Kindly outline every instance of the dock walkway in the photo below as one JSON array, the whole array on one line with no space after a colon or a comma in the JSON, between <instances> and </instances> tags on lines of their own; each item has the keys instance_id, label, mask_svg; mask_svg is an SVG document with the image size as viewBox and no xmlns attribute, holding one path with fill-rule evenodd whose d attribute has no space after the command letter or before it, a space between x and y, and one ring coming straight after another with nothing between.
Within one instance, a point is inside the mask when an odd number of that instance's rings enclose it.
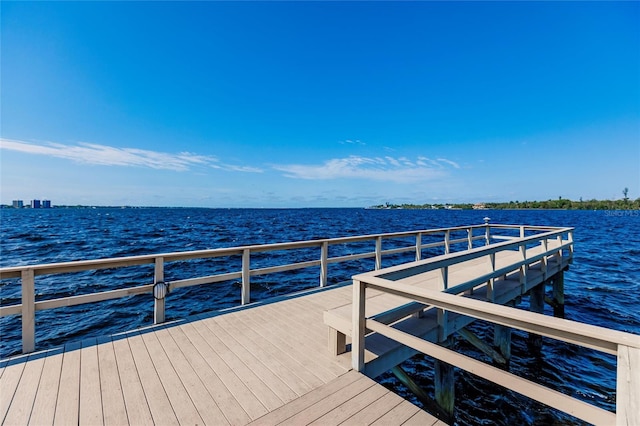
<instances>
[{"instance_id":1,"label":"dock walkway","mask_svg":"<svg viewBox=\"0 0 640 426\"><path fill-rule=\"evenodd\" d=\"M21 315L23 355L0 361L0 423L8 425L29 424L137 425L154 424L268 425L277 424L361 425L442 424L439 420L371 380L419 352L435 359L435 401L449 416L454 412L454 368L459 368L593 424L640 424L640 375L640 336L542 315L546 285L553 285L551 304L561 317L564 304L563 274L573 257L573 229L487 224L470 226L275 244L0 268L0 280L20 279L21 303L0 307L0 316ZM534 344L541 346L543 336L617 356L615 413L446 348L449 335L464 332L463 328L477 319L494 325L494 344L508 360L511 328L527 331ZM67 343L64 347L35 352L36 311L66 307L146 294L154 297L154 325L120 334ZM127 268L140 265L153 266L153 283L49 300L36 297L35 282L40 276L103 269ZM198 285L211 285L228 280L241 280L241 306L166 323L165 298L176 289ZM251 277L307 268L318 268L320 288L251 304ZM241 257L241 270L165 282L165 264L173 268L188 260ZM353 284L327 286L329 264L372 258L376 269L353 276ZM251 254L316 249L320 259L300 258L289 264L251 268ZM383 257L415 251L415 261L382 268ZM344 244L376 243L374 252L344 250ZM528 294L531 313L506 306ZM422 258L423 250L444 248L444 254ZM393 247L383 249L383 240L395 242ZM477 346L497 352L475 338ZM465 245L465 250L451 251L452 246ZM409 247L398 238L414 240ZM329 246L343 248L335 253Z\"/></svg>"},{"instance_id":2,"label":"dock walkway","mask_svg":"<svg viewBox=\"0 0 640 426\"><path fill-rule=\"evenodd\" d=\"M0 415L6 425L28 424L208 424L255 425L290 424L436 424L438 420L360 373L351 370L349 358L331 356L326 347L327 331L322 319L323 312L351 301L351 286L341 286L257 306L240 308L223 313L205 315L124 334L68 344L63 348L19 356L3 362L0 372Z\"/></svg>"}]
</instances>

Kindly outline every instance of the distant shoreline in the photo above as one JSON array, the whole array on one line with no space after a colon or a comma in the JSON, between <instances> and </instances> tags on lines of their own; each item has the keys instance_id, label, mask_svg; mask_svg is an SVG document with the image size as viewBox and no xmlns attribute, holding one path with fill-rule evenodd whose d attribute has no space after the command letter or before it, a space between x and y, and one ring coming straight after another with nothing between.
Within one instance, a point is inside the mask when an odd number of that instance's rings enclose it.
<instances>
[{"instance_id":1,"label":"distant shoreline","mask_svg":"<svg viewBox=\"0 0 640 426\"><path fill-rule=\"evenodd\" d=\"M640 210L640 199L634 200L594 200L586 201L554 200L541 202L537 201L529 202L487 203L472 204L468 203L448 204L385 204L366 207L208 207L186 206L103 206L81 205L57 205L45 208L33 208L29 206L18 208L11 205L0 205L1 210L29 210L80 209L207 209L230 210L251 209L264 210L299 209L356 209L379 210L500 210L526 211L531 210Z\"/></svg>"}]
</instances>

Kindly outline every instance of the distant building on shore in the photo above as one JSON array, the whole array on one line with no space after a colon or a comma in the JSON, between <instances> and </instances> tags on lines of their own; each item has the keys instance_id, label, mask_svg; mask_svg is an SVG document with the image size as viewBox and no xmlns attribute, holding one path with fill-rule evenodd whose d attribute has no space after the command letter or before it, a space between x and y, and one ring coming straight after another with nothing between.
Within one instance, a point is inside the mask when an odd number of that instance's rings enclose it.
<instances>
[{"instance_id":1,"label":"distant building on shore","mask_svg":"<svg viewBox=\"0 0 640 426\"><path fill-rule=\"evenodd\" d=\"M31 202L31 208L36 209L42 208L41 207L41 201L37 199L33 199Z\"/></svg>"},{"instance_id":2,"label":"distant building on shore","mask_svg":"<svg viewBox=\"0 0 640 426\"><path fill-rule=\"evenodd\" d=\"M49 200L42 200L42 208L51 208L51 201Z\"/></svg>"},{"instance_id":3,"label":"distant building on shore","mask_svg":"<svg viewBox=\"0 0 640 426\"><path fill-rule=\"evenodd\" d=\"M24 203L23 200L13 200L12 203L13 208L22 208L24 207Z\"/></svg>"}]
</instances>

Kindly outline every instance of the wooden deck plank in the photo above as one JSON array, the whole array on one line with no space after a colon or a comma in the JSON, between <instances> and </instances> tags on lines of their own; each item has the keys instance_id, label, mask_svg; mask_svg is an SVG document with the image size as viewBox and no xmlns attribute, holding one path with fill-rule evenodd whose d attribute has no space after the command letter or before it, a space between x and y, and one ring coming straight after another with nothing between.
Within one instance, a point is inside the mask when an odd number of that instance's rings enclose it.
<instances>
[{"instance_id":1,"label":"wooden deck plank","mask_svg":"<svg viewBox=\"0 0 640 426\"><path fill-rule=\"evenodd\" d=\"M308 353L312 353L314 359L323 361L322 365L326 367L332 373L336 376L342 374L350 368L350 364L346 366L337 360L327 349L327 330L323 325L321 334L312 335L310 328L305 328L296 335L296 343L305 349ZM290 338L292 332L291 326L285 322L291 319L291 315L287 316L285 314L279 313L271 309L261 312L261 314L264 318L269 321L269 325L279 332L285 339ZM297 318L297 321L304 321L303 319Z\"/></svg>"},{"instance_id":2,"label":"wooden deck plank","mask_svg":"<svg viewBox=\"0 0 640 426\"><path fill-rule=\"evenodd\" d=\"M59 394L57 401L54 420L54 425L63 425L78 424L79 418L80 387L81 347L81 342L74 342L69 344L65 345L63 357L62 368L58 392Z\"/></svg>"},{"instance_id":3,"label":"wooden deck plank","mask_svg":"<svg viewBox=\"0 0 640 426\"><path fill-rule=\"evenodd\" d=\"M117 336L111 343L114 359L113 369L117 366L117 379L110 374L110 356L102 353L108 352L106 344L104 349L99 348L99 354L109 361L105 365L105 382L102 388L105 418L105 424L124 425L122 417L124 408L124 420L128 420L128 424L143 425L153 425L153 420L151 411L144 392L143 385L136 366L133 353L127 338ZM121 395L118 395L118 387L121 387ZM105 392L112 396L107 398Z\"/></svg>"},{"instance_id":4,"label":"wooden deck plank","mask_svg":"<svg viewBox=\"0 0 640 426\"><path fill-rule=\"evenodd\" d=\"M402 424L408 420L416 414L420 409L414 405L407 401L403 400L402 402L389 411L384 415L371 424L377 426L386 426L391 424L396 425Z\"/></svg>"},{"instance_id":5,"label":"wooden deck plank","mask_svg":"<svg viewBox=\"0 0 640 426\"><path fill-rule=\"evenodd\" d=\"M22 375L25 368L26 362L21 360L18 360L6 366L4 374L0 379L0 389L3 389L0 393L0 418L4 420L8 412L18 386Z\"/></svg>"},{"instance_id":6,"label":"wooden deck plank","mask_svg":"<svg viewBox=\"0 0 640 426\"><path fill-rule=\"evenodd\" d=\"M157 337L171 363L174 368L176 373L203 421L207 424L215 425L230 424L207 389L202 382L198 374L189 363L182 351L190 351L194 350L193 346L189 345L182 348L179 347L166 329L162 329L154 333Z\"/></svg>"},{"instance_id":7,"label":"wooden deck plank","mask_svg":"<svg viewBox=\"0 0 640 426\"><path fill-rule=\"evenodd\" d=\"M404 400L397 395L389 392L376 401L377 402L366 409L358 412L340 424L347 425L368 425L374 422L403 401Z\"/></svg>"},{"instance_id":8,"label":"wooden deck plank","mask_svg":"<svg viewBox=\"0 0 640 426\"><path fill-rule=\"evenodd\" d=\"M97 340L94 338L82 341L80 373L80 395L79 418L79 424L96 425L104 423L103 417L101 391L101 385L97 344Z\"/></svg>"},{"instance_id":9,"label":"wooden deck plank","mask_svg":"<svg viewBox=\"0 0 640 426\"><path fill-rule=\"evenodd\" d=\"M345 421L360 411L367 408L389 392L390 391L380 385L375 385L356 395L351 399L338 406L334 407L331 411L312 422L311 425L319 426L324 425L336 425Z\"/></svg>"},{"instance_id":10,"label":"wooden deck plank","mask_svg":"<svg viewBox=\"0 0 640 426\"><path fill-rule=\"evenodd\" d=\"M194 322L181 327L193 344L215 373L229 390L251 419L257 418L268 412L267 408L263 404L253 391L219 355L213 348L208 340L210 331L204 326L199 327Z\"/></svg>"},{"instance_id":11,"label":"wooden deck plank","mask_svg":"<svg viewBox=\"0 0 640 426\"><path fill-rule=\"evenodd\" d=\"M272 353L275 357L275 351L279 351L283 357L283 362L288 363L294 363L306 370L303 379L308 383L315 388L335 378L335 375L324 369L323 365L315 360L309 359L307 351L297 351L298 345L292 344L293 338L273 333L273 327L262 320L260 321L251 320L250 315L237 315L236 320L252 331L256 336L260 336L274 348Z\"/></svg>"},{"instance_id":12,"label":"wooden deck plank","mask_svg":"<svg viewBox=\"0 0 640 426\"><path fill-rule=\"evenodd\" d=\"M402 426L447 426L447 424L426 412L420 409L419 411L406 421L407 422L402 423Z\"/></svg>"},{"instance_id":13,"label":"wooden deck plank","mask_svg":"<svg viewBox=\"0 0 640 426\"><path fill-rule=\"evenodd\" d=\"M246 367L251 369L254 374L282 401L280 404L288 402L299 396L277 375L265 365L261 358L266 354L260 354L260 358L248 350L228 331L224 325L220 323L218 317L214 317L213 320L208 322L209 327L214 330L215 334Z\"/></svg>"},{"instance_id":14,"label":"wooden deck plank","mask_svg":"<svg viewBox=\"0 0 640 426\"><path fill-rule=\"evenodd\" d=\"M360 380L364 380L362 375L353 370L338 377L334 380L318 388L287 404L276 410L272 411L264 416L251 423L251 426L269 426L279 424L311 406L338 392L339 390Z\"/></svg>"},{"instance_id":15,"label":"wooden deck plank","mask_svg":"<svg viewBox=\"0 0 640 426\"><path fill-rule=\"evenodd\" d=\"M253 325L255 331L263 335L273 344L307 369L324 383L326 383L334 379L339 375L326 366L327 362L321 362L315 355L306 350L306 347L297 340L277 329L276 325L269 321L264 321L269 318L261 314L262 321ZM344 368L342 373L346 372L349 368Z\"/></svg>"},{"instance_id":16,"label":"wooden deck plank","mask_svg":"<svg viewBox=\"0 0 640 426\"><path fill-rule=\"evenodd\" d=\"M302 424L308 424L318 419L329 412L336 407L349 400L373 386L378 385L366 376L345 387L321 400L291 417L281 423L283 425L289 425L296 426Z\"/></svg>"},{"instance_id":17,"label":"wooden deck plank","mask_svg":"<svg viewBox=\"0 0 640 426\"><path fill-rule=\"evenodd\" d=\"M99 392L101 396L102 406L103 421L105 425L117 425L126 424L128 420L127 416L125 403L113 346L112 339L108 338L99 338L97 342L97 353L99 369Z\"/></svg>"},{"instance_id":18,"label":"wooden deck plank","mask_svg":"<svg viewBox=\"0 0 640 426\"><path fill-rule=\"evenodd\" d=\"M326 345L326 329L323 324L322 319L322 311L313 311L313 307L300 300L300 303L283 308L277 307L266 307L264 314L270 316L275 325L286 332L291 330L293 325L292 318L295 317L296 321L303 325L304 333L296 337L305 343L306 347L311 348L319 348ZM330 358L330 355L325 351L320 353Z\"/></svg>"},{"instance_id":19,"label":"wooden deck plank","mask_svg":"<svg viewBox=\"0 0 640 426\"><path fill-rule=\"evenodd\" d=\"M204 422L176 372L169 358L165 352L158 338L158 331L154 332L142 333L142 339L146 347L153 364L176 416L180 424L203 424Z\"/></svg>"},{"instance_id":20,"label":"wooden deck plank","mask_svg":"<svg viewBox=\"0 0 640 426\"><path fill-rule=\"evenodd\" d=\"M196 345L191 342L185 332L185 327L171 327L167 329L176 343L181 348L191 347L191 350L183 350L183 354L192 367L198 374L202 382L221 410L224 414L225 418L233 425L246 424L250 422L251 418L245 411L224 382L220 378L203 357Z\"/></svg>"},{"instance_id":21,"label":"wooden deck plank","mask_svg":"<svg viewBox=\"0 0 640 426\"><path fill-rule=\"evenodd\" d=\"M313 354L314 359L321 359L327 361L326 367L336 376L342 374L351 367L350 363L343 365L341 361L336 359L327 349L327 329L321 320L314 316L310 318L306 317L296 317L297 322L299 323L301 332L296 335L296 342L300 345L304 347L307 352ZM287 313L282 310L278 310L273 308L268 308L260 314L269 320L269 325L283 332L284 337L290 335L292 326L291 322L292 314L301 312L294 311ZM302 310L307 311L308 307ZM319 316L322 313L318 312Z\"/></svg>"},{"instance_id":22,"label":"wooden deck plank","mask_svg":"<svg viewBox=\"0 0 640 426\"><path fill-rule=\"evenodd\" d=\"M153 423L167 425L179 425L179 422L152 361L142 337L136 333L127 338L129 345L135 364L150 413L152 417ZM124 377L120 376L124 383Z\"/></svg>"},{"instance_id":23,"label":"wooden deck plank","mask_svg":"<svg viewBox=\"0 0 640 426\"><path fill-rule=\"evenodd\" d=\"M252 330L252 326L246 326L238 320L238 315L232 316L223 316L217 317L218 322L222 325L250 352L256 354L261 354L260 360L292 390L299 396L322 384L320 380L311 374L299 364L294 361L287 362L288 355L277 349L268 341L262 336L256 333Z\"/></svg>"},{"instance_id":24,"label":"wooden deck plank","mask_svg":"<svg viewBox=\"0 0 640 426\"><path fill-rule=\"evenodd\" d=\"M46 357L35 398L29 422L34 425L49 424L53 424L57 402L59 385L61 374L63 358L63 351L61 348L49 352Z\"/></svg>"},{"instance_id":25,"label":"wooden deck plank","mask_svg":"<svg viewBox=\"0 0 640 426\"><path fill-rule=\"evenodd\" d=\"M24 368L23 372L13 398L13 402L10 406L6 416L2 423L7 425L28 424L40 379L44 365L45 359L36 355L28 357L29 368ZM5 392L2 387L0 392Z\"/></svg>"}]
</instances>

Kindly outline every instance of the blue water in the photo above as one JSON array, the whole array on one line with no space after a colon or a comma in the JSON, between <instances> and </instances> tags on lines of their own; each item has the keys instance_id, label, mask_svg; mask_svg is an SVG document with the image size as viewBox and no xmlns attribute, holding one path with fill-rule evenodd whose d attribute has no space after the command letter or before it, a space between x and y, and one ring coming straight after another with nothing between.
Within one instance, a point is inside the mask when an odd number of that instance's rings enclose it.
<instances>
[{"instance_id":1,"label":"blue water","mask_svg":"<svg viewBox=\"0 0 640 426\"><path fill-rule=\"evenodd\" d=\"M94 209L0 210L0 267L215 248L477 224L487 215L493 223L569 226L575 227L575 258L570 270L565 274L566 318L640 335L640 214L636 211L466 211L327 209L233 209L98 208ZM615 409L615 357L547 339L541 356L533 355L526 345L526 333L514 332L510 371L609 410ZM36 344L38 348L51 347L67 341L122 331L152 323L153 302L150 295L142 295L87 305L36 312ZM580 424L577 420L466 373L457 371L455 420L457 424ZM146 265L119 270L104 270L59 276L44 276L36 278L36 299L42 300L153 283L153 265ZM240 286L237 281L175 290L167 299L167 315L169 319L237 305L240 301ZM318 285L318 268L252 278L251 300L257 300ZM225 259L172 263L166 266L166 281L239 270L240 259ZM0 358L19 353L21 325L18 316L0 318ZM427 392L433 392L432 361L426 357L415 357L403 365ZM337 283L374 266L371 259L330 266L329 283ZM307 252L308 259L295 259L289 252L280 252L271 256L254 256L252 268L318 258L318 249ZM19 280L2 280L0 284L1 305L20 303ZM379 379L387 386L409 398L408 392L388 374ZM481 359L485 357L464 341L456 340L457 349ZM330 257L354 251L353 246L331 246ZM492 332L477 322L473 331L491 341ZM384 262L412 261L410 253ZM520 307L527 309L529 300L524 298ZM370 242L361 251L373 251Z\"/></svg>"}]
</instances>

